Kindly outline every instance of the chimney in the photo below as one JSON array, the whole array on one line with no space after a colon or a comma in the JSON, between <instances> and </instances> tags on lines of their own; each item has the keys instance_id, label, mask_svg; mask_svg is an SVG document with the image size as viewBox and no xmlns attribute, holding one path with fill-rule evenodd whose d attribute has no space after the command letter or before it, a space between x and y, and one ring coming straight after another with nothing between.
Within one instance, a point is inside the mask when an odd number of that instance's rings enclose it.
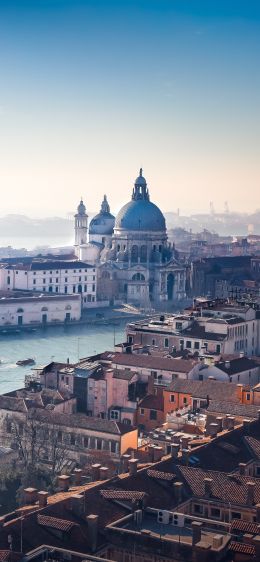
<instances>
[{"instance_id":1,"label":"chimney","mask_svg":"<svg viewBox=\"0 0 260 562\"><path fill-rule=\"evenodd\" d=\"M245 431L246 432L250 432L251 423L250 419L243 419L243 427Z\"/></svg>"},{"instance_id":2,"label":"chimney","mask_svg":"<svg viewBox=\"0 0 260 562\"><path fill-rule=\"evenodd\" d=\"M216 417L216 422L218 425L218 432L222 432L223 428L223 418L221 416L217 416L219 417Z\"/></svg>"},{"instance_id":3,"label":"chimney","mask_svg":"<svg viewBox=\"0 0 260 562\"><path fill-rule=\"evenodd\" d=\"M248 481L246 485L247 487L247 497L246 501L247 505L251 505L250 506L254 505L254 496L255 486L255 482L249 481Z\"/></svg>"},{"instance_id":4,"label":"chimney","mask_svg":"<svg viewBox=\"0 0 260 562\"><path fill-rule=\"evenodd\" d=\"M188 465L189 460L189 456L190 452L189 449L182 449L182 459L185 464Z\"/></svg>"},{"instance_id":5,"label":"chimney","mask_svg":"<svg viewBox=\"0 0 260 562\"><path fill-rule=\"evenodd\" d=\"M75 485L78 486L82 485L81 484L82 478L82 469L76 468L74 470Z\"/></svg>"},{"instance_id":6,"label":"chimney","mask_svg":"<svg viewBox=\"0 0 260 562\"><path fill-rule=\"evenodd\" d=\"M211 478L204 478L204 493L205 497L211 497L212 493L212 489L213 479Z\"/></svg>"},{"instance_id":7,"label":"chimney","mask_svg":"<svg viewBox=\"0 0 260 562\"><path fill-rule=\"evenodd\" d=\"M192 544L193 546L199 542L200 542L201 538L201 533L203 524L200 522L196 521L192 521Z\"/></svg>"},{"instance_id":8,"label":"chimney","mask_svg":"<svg viewBox=\"0 0 260 562\"><path fill-rule=\"evenodd\" d=\"M175 443L174 442L171 446L171 454L172 458L178 459L178 455L180 448L179 444Z\"/></svg>"},{"instance_id":9,"label":"chimney","mask_svg":"<svg viewBox=\"0 0 260 562\"><path fill-rule=\"evenodd\" d=\"M25 489L24 490L25 505L30 505L36 502L37 500L37 489L35 488L29 487Z\"/></svg>"},{"instance_id":10,"label":"chimney","mask_svg":"<svg viewBox=\"0 0 260 562\"><path fill-rule=\"evenodd\" d=\"M98 515L90 514L92 515L87 516L88 531L88 535L90 542L91 550L93 554L96 550L97 546L98 526Z\"/></svg>"},{"instance_id":11,"label":"chimney","mask_svg":"<svg viewBox=\"0 0 260 562\"><path fill-rule=\"evenodd\" d=\"M124 473L128 471L128 465L130 458L131 460L131 455L125 454L121 456L121 471Z\"/></svg>"},{"instance_id":12,"label":"chimney","mask_svg":"<svg viewBox=\"0 0 260 562\"><path fill-rule=\"evenodd\" d=\"M219 427L218 429L218 424L213 422L209 424L207 433L208 433L209 436L213 437L217 436L218 431Z\"/></svg>"},{"instance_id":13,"label":"chimney","mask_svg":"<svg viewBox=\"0 0 260 562\"><path fill-rule=\"evenodd\" d=\"M138 463L138 459L130 459L129 464L128 462L129 470L129 474L132 476L136 474L137 472Z\"/></svg>"},{"instance_id":14,"label":"chimney","mask_svg":"<svg viewBox=\"0 0 260 562\"><path fill-rule=\"evenodd\" d=\"M107 480L109 476L108 475L109 469L107 467L102 466L99 470L100 470L100 480Z\"/></svg>"},{"instance_id":15,"label":"chimney","mask_svg":"<svg viewBox=\"0 0 260 562\"><path fill-rule=\"evenodd\" d=\"M184 449L188 449L189 444L190 440L190 437L188 436L184 436L181 438L181 442L182 450Z\"/></svg>"},{"instance_id":16,"label":"chimney","mask_svg":"<svg viewBox=\"0 0 260 562\"><path fill-rule=\"evenodd\" d=\"M154 386L154 378L151 374L148 378L147 393L149 395L154 395L155 391Z\"/></svg>"},{"instance_id":17,"label":"chimney","mask_svg":"<svg viewBox=\"0 0 260 562\"><path fill-rule=\"evenodd\" d=\"M92 481L98 481L100 478L100 470L101 464L96 463L91 466L92 477Z\"/></svg>"},{"instance_id":18,"label":"chimney","mask_svg":"<svg viewBox=\"0 0 260 562\"><path fill-rule=\"evenodd\" d=\"M174 482L173 485L174 497L176 500L178 505L179 504L180 504L182 500L183 492L183 483L178 481Z\"/></svg>"},{"instance_id":19,"label":"chimney","mask_svg":"<svg viewBox=\"0 0 260 562\"><path fill-rule=\"evenodd\" d=\"M235 421L235 417L233 416L227 416L227 426L229 430L230 430L234 429Z\"/></svg>"},{"instance_id":20,"label":"chimney","mask_svg":"<svg viewBox=\"0 0 260 562\"><path fill-rule=\"evenodd\" d=\"M70 505L72 512L78 516L82 516L84 512L84 495L78 494L74 494L70 496Z\"/></svg>"},{"instance_id":21,"label":"chimney","mask_svg":"<svg viewBox=\"0 0 260 562\"><path fill-rule=\"evenodd\" d=\"M154 462L160 461L164 454L163 448L159 446L155 446L154 449Z\"/></svg>"},{"instance_id":22,"label":"chimney","mask_svg":"<svg viewBox=\"0 0 260 562\"><path fill-rule=\"evenodd\" d=\"M218 535L214 535L213 538L212 545L213 549L219 549L223 544L223 535L217 534Z\"/></svg>"},{"instance_id":23,"label":"chimney","mask_svg":"<svg viewBox=\"0 0 260 562\"><path fill-rule=\"evenodd\" d=\"M59 476L58 477L58 485L61 491L67 492L69 490L70 482L70 476L68 475L61 475Z\"/></svg>"},{"instance_id":24,"label":"chimney","mask_svg":"<svg viewBox=\"0 0 260 562\"><path fill-rule=\"evenodd\" d=\"M260 523L260 503L256 504L255 509L256 507L256 522L259 523Z\"/></svg>"},{"instance_id":25,"label":"chimney","mask_svg":"<svg viewBox=\"0 0 260 562\"><path fill-rule=\"evenodd\" d=\"M226 370L230 369L230 361L226 360L225 363L225 369L228 369Z\"/></svg>"},{"instance_id":26,"label":"chimney","mask_svg":"<svg viewBox=\"0 0 260 562\"><path fill-rule=\"evenodd\" d=\"M47 501L49 493L45 491L39 491L37 495L38 496L39 506L41 508L45 507L47 505Z\"/></svg>"},{"instance_id":27,"label":"chimney","mask_svg":"<svg viewBox=\"0 0 260 562\"><path fill-rule=\"evenodd\" d=\"M148 450L149 460L152 462L154 462L154 449L155 445L153 444L149 444L148 446Z\"/></svg>"},{"instance_id":28,"label":"chimney","mask_svg":"<svg viewBox=\"0 0 260 562\"><path fill-rule=\"evenodd\" d=\"M244 475L246 474L246 463L239 463L239 474L243 476Z\"/></svg>"}]
</instances>

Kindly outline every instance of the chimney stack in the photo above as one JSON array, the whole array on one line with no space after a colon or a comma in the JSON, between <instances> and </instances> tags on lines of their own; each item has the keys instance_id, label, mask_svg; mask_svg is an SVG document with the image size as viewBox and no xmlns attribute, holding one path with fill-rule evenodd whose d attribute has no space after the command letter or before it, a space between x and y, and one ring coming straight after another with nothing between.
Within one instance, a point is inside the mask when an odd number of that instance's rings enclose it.
<instances>
[{"instance_id":1,"label":"chimney stack","mask_svg":"<svg viewBox=\"0 0 260 562\"><path fill-rule=\"evenodd\" d=\"M253 506L254 504L254 496L255 486L255 482L249 481L247 483L247 499L246 501L247 505Z\"/></svg>"},{"instance_id":2,"label":"chimney stack","mask_svg":"<svg viewBox=\"0 0 260 562\"><path fill-rule=\"evenodd\" d=\"M190 437L188 436L184 436L181 438L181 442L182 450L184 449L188 449L189 444L190 440Z\"/></svg>"},{"instance_id":3,"label":"chimney stack","mask_svg":"<svg viewBox=\"0 0 260 562\"><path fill-rule=\"evenodd\" d=\"M59 489L65 492L66 492L69 490L70 482L70 476L68 475L62 475L58 476L58 483Z\"/></svg>"},{"instance_id":4,"label":"chimney stack","mask_svg":"<svg viewBox=\"0 0 260 562\"><path fill-rule=\"evenodd\" d=\"M227 427L229 430L234 429L235 421L235 417L233 416L227 416Z\"/></svg>"},{"instance_id":5,"label":"chimney stack","mask_svg":"<svg viewBox=\"0 0 260 562\"><path fill-rule=\"evenodd\" d=\"M205 497L211 497L212 493L212 489L213 479L211 478L204 478L204 493Z\"/></svg>"},{"instance_id":6,"label":"chimney stack","mask_svg":"<svg viewBox=\"0 0 260 562\"><path fill-rule=\"evenodd\" d=\"M138 463L138 459L130 459L129 464L128 462L129 470L129 474L132 476L136 474L137 472Z\"/></svg>"},{"instance_id":7,"label":"chimney stack","mask_svg":"<svg viewBox=\"0 0 260 562\"><path fill-rule=\"evenodd\" d=\"M164 454L163 448L159 446L155 446L154 449L154 462L160 461Z\"/></svg>"},{"instance_id":8,"label":"chimney stack","mask_svg":"<svg viewBox=\"0 0 260 562\"><path fill-rule=\"evenodd\" d=\"M123 454L125 455L122 455L120 461L121 459L121 471L124 473L128 471L128 465L130 458L131 460L131 455L127 454Z\"/></svg>"},{"instance_id":9,"label":"chimney stack","mask_svg":"<svg viewBox=\"0 0 260 562\"><path fill-rule=\"evenodd\" d=\"M88 536L90 540L90 544L92 553L96 551L97 546L98 526L98 515L90 514L92 515L87 516L88 532Z\"/></svg>"},{"instance_id":10,"label":"chimney stack","mask_svg":"<svg viewBox=\"0 0 260 562\"><path fill-rule=\"evenodd\" d=\"M244 475L246 474L246 463L239 463L239 474L243 476Z\"/></svg>"},{"instance_id":11,"label":"chimney stack","mask_svg":"<svg viewBox=\"0 0 260 562\"><path fill-rule=\"evenodd\" d=\"M208 433L209 436L213 438L217 436L218 430L219 430L218 423L215 423L213 422L209 424L207 433Z\"/></svg>"},{"instance_id":12,"label":"chimney stack","mask_svg":"<svg viewBox=\"0 0 260 562\"><path fill-rule=\"evenodd\" d=\"M100 480L100 472L101 464L97 463L96 463L91 466L92 477L92 481L96 481Z\"/></svg>"},{"instance_id":13,"label":"chimney stack","mask_svg":"<svg viewBox=\"0 0 260 562\"><path fill-rule=\"evenodd\" d=\"M84 495L76 494L74 494L70 496L70 504L72 512L78 516L82 516L84 512Z\"/></svg>"},{"instance_id":14,"label":"chimney stack","mask_svg":"<svg viewBox=\"0 0 260 562\"><path fill-rule=\"evenodd\" d=\"M100 480L106 480L108 479L108 475L109 469L106 467L102 466L102 468L101 466L99 470L100 472Z\"/></svg>"},{"instance_id":15,"label":"chimney stack","mask_svg":"<svg viewBox=\"0 0 260 562\"><path fill-rule=\"evenodd\" d=\"M81 484L82 478L82 469L76 468L74 470L75 485L78 486L82 485Z\"/></svg>"},{"instance_id":16,"label":"chimney stack","mask_svg":"<svg viewBox=\"0 0 260 562\"><path fill-rule=\"evenodd\" d=\"M250 432L251 422L251 420L249 419L243 419L243 427L245 431L246 432Z\"/></svg>"},{"instance_id":17,"label":"chimney stack","mask_svg":"<svg viewBox=\"0 0 260 562\"><path fill-rule=\"evenodd\" d=\"M41 508L45 507L47 505L48 497L49 493L45 491L39 491L37 495L38 496L39 506Z\"/></svg>"},{"instance_id":18,"label":"chimney stack","mask_svg":"<svg viewBox=\"0 0 260 562\"><path fill-rule=\"evenodd\" d=\"M183 483L178 481L177 481L173 483L173 486L174 496L177 502L177 504L180 504L182 500L183 492Z\"/></svg>"},{"instance_id":19,"label":"chimney stack","mask_svg":"<svg viewBox=\"0 0 260 562\"><path fill-rule=\"evenodd\" d=\"M201 538L201 533L203 524L202 523L197 521L193 521L192 524L192 544L193 546L200 542Z\"/></svg>"},{"instance_id":20,"label":"chimney stack","mask_svg":"<svg viewBox=\"0 0 260 562\"><path fill-rule=\"evenodd\" d=\"M188 449L182 449L182 459L185 464L188 465L189 459L190 450Z\"/></svg>"},{"instance_id":21,"label":"chimney stack","mask_svg":"<svg viewBox=\"0 0 260 562\"><path fill-rule=\"evenodd\" d=\"M35 488L29 487L25 489L24 490L25 504L28 505L30 505L36 502L37 500L37 489Z\"/></svg>"},{"instance_id":22,"label":"chimney stack","mask_svg":"<svg viewBox=\"0 0 260 562\"><path fill-rule=\"evenodd\" d=\"M178 455L180 448L179 444L175 443L174 442L171 446L171 454L172 458L178 459Z\"/></svg>"}]
</instances>

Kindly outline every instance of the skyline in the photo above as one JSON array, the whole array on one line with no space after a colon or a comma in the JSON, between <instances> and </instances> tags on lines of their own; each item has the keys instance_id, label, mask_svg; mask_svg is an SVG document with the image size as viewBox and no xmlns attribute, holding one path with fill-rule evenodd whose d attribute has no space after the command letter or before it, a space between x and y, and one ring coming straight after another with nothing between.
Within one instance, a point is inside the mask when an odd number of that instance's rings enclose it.
<instances>
[{"instance_id":1,"label":"skyline","mask_svg":"<svg viewBox=\"0 0 260 562\"><path fill-rule=\"evenodd\" d=\"M1 158L0 180L4 196L1 207L1 215L18 212L32 216L65 215L76 207L82 194L88 211L98 211L104 192L108 197L111 208L115 213L130 198L133 183L142 165L152 199L164 211L178 211L189 214L208 211L211 199L217 211L223 210L226 199L231 210L251 212L258 208L260 133L259 105L260 93L259 59L260 47L260 8L253 2L222 0L216 2L177 0L125 0L121 2L113 0L36 0L2 0L0 7L1 92L0 96Z\"/></svg>"}]
</instances>

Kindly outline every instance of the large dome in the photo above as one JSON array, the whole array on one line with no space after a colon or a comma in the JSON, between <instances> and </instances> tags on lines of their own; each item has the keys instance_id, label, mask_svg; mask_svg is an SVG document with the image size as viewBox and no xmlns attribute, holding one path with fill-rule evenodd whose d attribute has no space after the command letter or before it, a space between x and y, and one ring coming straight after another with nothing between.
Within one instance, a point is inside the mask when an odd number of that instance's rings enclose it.
<instances>
[{"instance_id":1,"label":"large dome","mask_svg":"<svg viewBox=\"0 0 260 562\"><path fill-rule=\"evenodd\" d=\"M143 200L132 200L121 208L116 218L115 229L119 229L139 231L166 231L165 219L159 208L154 204L148 200Z\"/></svg>"},{"instance_id":2,"label":"large dome","mask_svg":"<svg viewBox=\"0 0 260 562\"><path fill-rule=\"evenodd\" d=\"M105 195L102 203L100 212L91 220L89 227L89 235L112 235L114 227L115 222L115 218L110 212L110 208L107 201L106 195Z\"/></svg>"},{"instance_id":3,"label":"large dome","mask_svg":"<svg viewBox=\"0 0 260 562\"><path fill-rule=\"evenodd\" d=\"M149 200L149 193L145 179L142 175L142 168L139 176L135 182L135 186L133 191L132 200L123 206L116 217L115 225L115 229L119 229L137 231L166 231L165 219L159 208Z\"/></svg>"}]
</instances>

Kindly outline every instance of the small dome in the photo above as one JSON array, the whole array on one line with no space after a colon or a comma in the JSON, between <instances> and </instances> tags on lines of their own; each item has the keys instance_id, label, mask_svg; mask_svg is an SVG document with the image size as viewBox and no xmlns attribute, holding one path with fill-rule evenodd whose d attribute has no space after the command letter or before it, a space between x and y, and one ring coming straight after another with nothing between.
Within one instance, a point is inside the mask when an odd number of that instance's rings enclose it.
<instances>
[{"instance_id":1,"label":"small dome","mask_svg":"<svg viewBox=\"0 0 260 562\"><path fill-rule=\"evenodd\" d=\"M159 231L161 232L166 230L165 219L161 211L155 204L150 201L149 193L146 181L142 174L142 169L141 167L139 177L136 179L132 196L132 200L122 207L116 218L115 225L115 229L121 229L129 231Z\"/></svg>"},{"instance_id":2,"label":"small dome","mask_svg":"<svg viewBox=\"0 0 260 562\"><path fill-rule=\"evenodd\" d=\"M114 227L115 221L115 217L110 213L110 209L109 205L107 201L106 195L105 194L101 205L101 209L99 213L90 221L89 230L89 235L112 235Z\"/></svg>"},{"instance_id":3,"label":"small dome","mask_svg":"<svg viewBox=\"0 0 260 562\"><path fill-rule=\"evenodd\" d=\"M80 202L77 208L77 214L82 216L85 215L86 215L86 207L83 202L82 197L80 201Z\"/></svg>"}]
</instances>

